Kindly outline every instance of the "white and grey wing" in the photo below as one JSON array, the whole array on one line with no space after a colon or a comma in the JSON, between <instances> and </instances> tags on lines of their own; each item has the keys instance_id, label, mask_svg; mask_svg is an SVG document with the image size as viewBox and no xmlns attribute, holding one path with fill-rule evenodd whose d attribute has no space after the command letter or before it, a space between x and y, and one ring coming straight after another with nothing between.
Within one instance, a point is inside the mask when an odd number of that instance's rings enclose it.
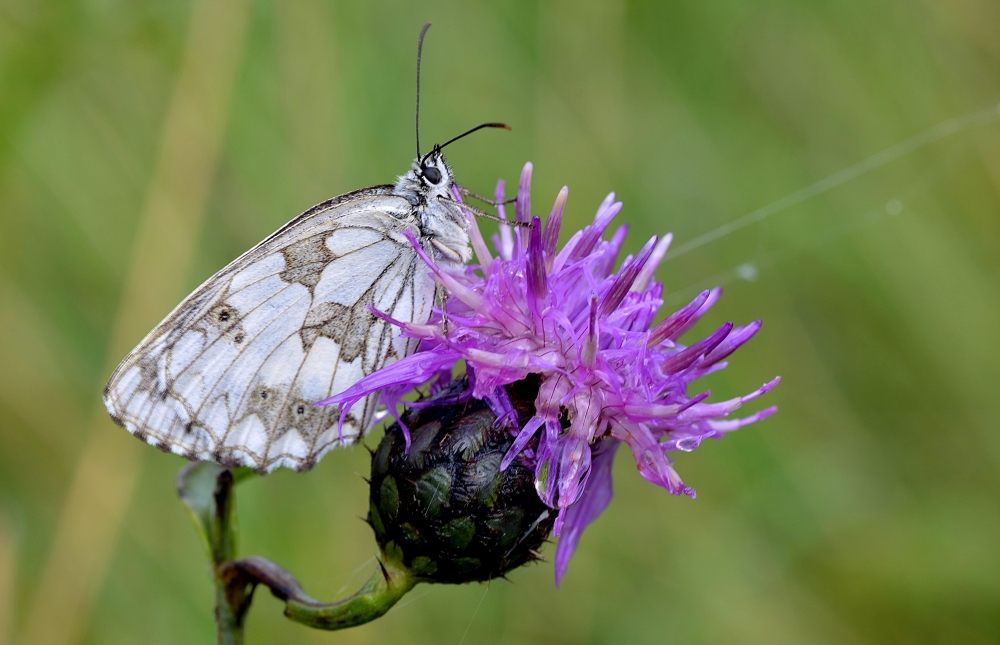
<instances>
[{"instance_id":1,"label":"white and grey wing","mask_svg":"<svg viewBox=\"0 0 1000 645\"><path fill-rule=\"evenodd\" d=\"M281 466L301 470L311 468L332 446L355 442L369 427L378 402L372 396L357 403L348 412L340 431L338 407L315 407L311 404L340 392L386 364L413 352L414 340L400 337L397 329L371 314L369 305L400 320L422 322L429 317L434 291L434 283L402 232L407 224L408 203L381 187L343 196L308 211L216 274L180 304L118 367L104 393L105 404L114 420L148 443L190 459L209 460L228 466L243 465L265 472Z\"/></svg>"}]
</instances>

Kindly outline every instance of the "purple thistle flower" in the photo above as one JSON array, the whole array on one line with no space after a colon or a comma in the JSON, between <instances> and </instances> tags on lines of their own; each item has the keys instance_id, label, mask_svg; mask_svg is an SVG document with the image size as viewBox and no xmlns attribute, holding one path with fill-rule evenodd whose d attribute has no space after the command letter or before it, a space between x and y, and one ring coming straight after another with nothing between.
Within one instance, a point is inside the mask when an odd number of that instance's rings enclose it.
<instances>
[{"instance_id":1,"label":"purple thistle flower","mask_svg":"<svg viewBox=\"0 0 1000 645\"><path fill-rule=\"evenodd\" d=\"M612 496L611 465L620 443L629 445L641 476L674 494L696 495L678 476L667 453L694 450L705 438L716 438L775 413L774 406L740 419L725 419L745 403L769 391L780 381L777 377L745 396L717 403L705 403L709 391L688 395L689 383L727 366L723 360L759 331L760 320L738 328L728 322L709 336L687 347L676 342L718 300L720 289L706 291L650 329L662 303L662 286L652 279L671 239L652 237L637 255L625 258L617 272L612 271L627 228L621 227L608 242L602 236L622 206L611 193L599 207L593 223L572 236L558 253L556 247L568 189L559 192L544 231L538 218L530 215L530 183L532 167L529 162L521 175L515 207L516 222L531 222L531 229L503 225L494 240L499 258L491 257L472 213L467 213L472 243L481 264L452 274L436 266L414 238L411 243L450 295L446 316L439 310L428 324L405 324L373 311L401 328L404 335L421 339L420 351L378 371L321 404L342 404L345 411L363 397L381 390L381 401L393 415L403 395L416 388L446 382L457 360L465 360L473 397L485 400L501 422L509 424L516 439L500 465L504 470L515 460L535 470L535 487L542 501L558 511L554 533L561 536L555 557L556 585L563 576L581 533L606 507ZM524 379L531 373L541 377L533 418L521 428L504 386ZM497 185L497 201L503 200L503 181ZM409 442L407 428L399 423Z\"/></svg>"}]
</instances>

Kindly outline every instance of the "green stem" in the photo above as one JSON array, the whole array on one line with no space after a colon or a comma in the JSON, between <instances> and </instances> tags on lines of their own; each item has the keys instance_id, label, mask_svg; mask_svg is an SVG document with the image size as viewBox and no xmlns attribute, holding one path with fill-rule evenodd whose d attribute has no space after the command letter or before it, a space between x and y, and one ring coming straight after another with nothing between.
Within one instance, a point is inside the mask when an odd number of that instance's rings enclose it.
<instances>
[{"instance_id":1,"label":"green stem","mask_svg":"<svg viewBox=\"0 0 1000 645\"><path fill-rule=\"evenodd\" d=\"M380 562L380 567L357 593L343 600L329 603L320 602L305 594L297 580L280 566L266 559L254 556L230 563L228 567L234 579L239 578L242 585L260 583L268 586L274 595L286 603L285 615L292 620L317 629L335 630L364 624L382 616L404 595L413 588L418 581L410 570L394 562Z\"/></svg>"},{"instance_id":2,"label":"green stem","mask_svg":"<svg viewBox=\"0 0 1000 645\"><path fill-rule=\"evenodd\" d=\"M244 623L251 604L254 586L242 584L231 575L223 564L214 568L216 593L216 603L215 612L217 639L218 645L242 645L244 641Z\"/></svg>"},{"instance_id":3,"label":"green stem","mask_svg":"<svg viewBox=\"0 0 1000 645\"><path fill-rule=\"evenodd\" d=\"M209 462L188 464L177 476L178 491L206 548L206 553L212 563L213 579L216 591L215 615L218 645L241 645L244 641L244 624L257 584L264 584L280 599L286 602L285 615L292 620L317 629L333 630L365 624L383 615L400 599L420 581L400 560L401 553L391 550L379 562L380 567L357 593L341 601L325 603L316 600L304 593L299 582L281 566L256 555L236 561L238 535L234 488L236 482L248 476L249 471L241 469L231 472Z\"/></svg>"},{"instance_id":4,"label":"green stem","mask_svg":"<svg viewBox=\"0 0 1000 645\"><path fill-rule=\"evenodd\" d=\"M236 557L238 544L238 528L235 507L234 485L237 477L243 478L245 474L239 470L235 473L210 463L203 462L186 465L179 473L177 479L178 492L187 509L202 540L212 565L216 599L215 615L217 630L217 644L222 645L241 645L244 641L244 622L252 600L253 586L236 584L225 565Z\"/></svg>"}]
</instances>

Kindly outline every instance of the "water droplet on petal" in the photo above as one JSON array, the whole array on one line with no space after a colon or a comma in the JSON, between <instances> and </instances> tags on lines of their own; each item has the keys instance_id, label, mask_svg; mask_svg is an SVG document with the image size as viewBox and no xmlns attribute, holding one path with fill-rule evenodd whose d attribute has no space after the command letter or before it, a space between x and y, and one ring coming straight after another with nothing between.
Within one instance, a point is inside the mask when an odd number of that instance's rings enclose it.
<instances>
[{"instance_id":1,"label":"water droplet on petal","mask_svg":"<svg viewBox=\"0 0 1000 645\"><path fill-rule=\"evenodd\" d=\"M677 448L682 451L690 452L697 448L700 445L701 439L697 437L686 437L677 441Z\"/></svg>"}]
</instances>

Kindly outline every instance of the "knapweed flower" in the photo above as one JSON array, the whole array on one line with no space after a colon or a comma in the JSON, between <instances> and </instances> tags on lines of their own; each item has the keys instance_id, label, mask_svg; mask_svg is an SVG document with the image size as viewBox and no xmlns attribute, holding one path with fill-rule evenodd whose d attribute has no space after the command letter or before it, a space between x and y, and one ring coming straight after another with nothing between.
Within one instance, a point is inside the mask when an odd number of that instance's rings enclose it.
<instances>
[{"instance_id":1,"label":"knapweed flower","mask_svg":"<svg viewBox=\"0 0 1000 645\"><path fill-rule=\"evenodd\" d=\"M401 328L404 335L422 339L418 352L378 371L324 403L342 404L345 410L366 395L377 392L392 415L406 393L427 385L433 393L449 380L455 364L464 359L472 396L485 402L515 438L499 466L504 470L514 463L533 469L537 496L557 513L553 532L560 537L555 560L557 586L582 532L606 507L612 496L611 465L619 444L628 444L642 477L674 494L695 495L674 470L669 452L694 450L705 438L716 438L775 413L773 406L744 418L728 419L730 414L777 385L778 377L743 397L709 404L709 392L688 393L693 381L726 367L725 359L759 330L760 321L737 327L728 322L703 340L684 346L678 340L718 300L720 289L708 290L657 324L653 323L662 302L662 287L653 277L665 253L671 237L651 238L635 256L628 256L615 271L615 264L628 228L623 225L606 241L603 234L622 206L611 193L598 208L593 224L574 234L560 250L556 248L568 190L560 191L544 227L530 212L531 163L522 171L515 206L516 228L503 225L494 241L499 257L493 258L470 212L469 232L480 263L457 275L437 267L414 239L410 241L449 294L447 305L426 324L405 324L373 311ZM534 374L538 380L533 416L521 425L505 388ZM502 181L496 191L497 202L504 200ZM409 447L408 428L399 422Z\"/></svg>"}]
</instances>

